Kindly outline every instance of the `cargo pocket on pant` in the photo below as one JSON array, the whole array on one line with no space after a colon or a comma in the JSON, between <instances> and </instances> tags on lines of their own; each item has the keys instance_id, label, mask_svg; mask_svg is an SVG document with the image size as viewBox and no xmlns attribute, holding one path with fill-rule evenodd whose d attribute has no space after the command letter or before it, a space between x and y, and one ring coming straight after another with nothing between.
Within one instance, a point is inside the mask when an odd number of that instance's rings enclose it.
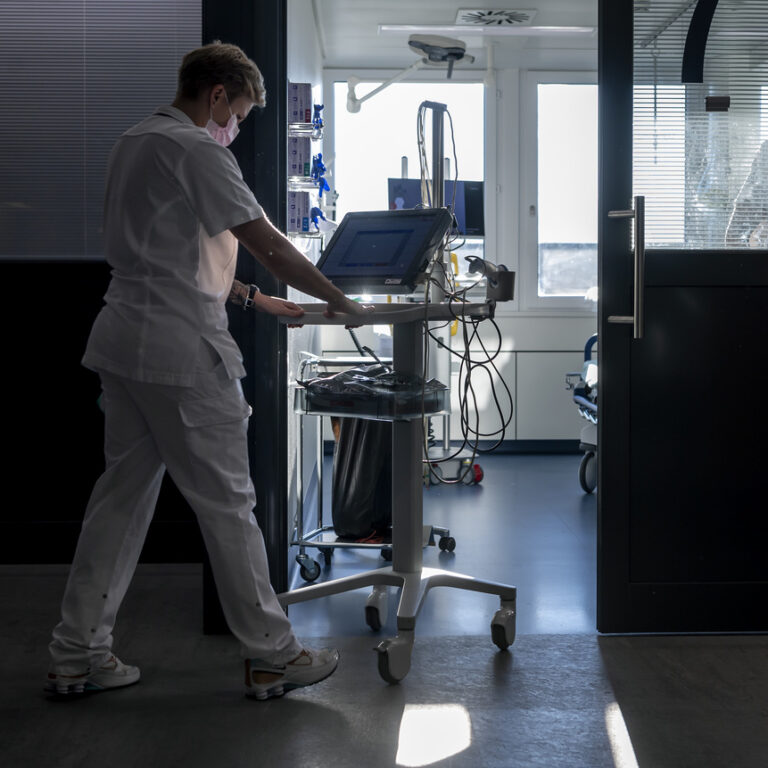
<instances>
[{"instance_id":1,"label":"cargo pocket on pant","mask_svg":"<svg viewBox=\"0 0 768 768\"><path fill-rule=\"evenodd\" d=\"M243 397L230 394L216 397L179 402L179 412L184 425L190 428L211 426L225 423L241 421L250 417L252 410Z\"/></svg>"},{"instance_id":2,"label":"cargo pocket on pant","mask_svg":"<svg viewBox=\"0 0 768 768\"><path fill-rule=\"evenodd\" d=\"M184 429L185 452L183 476L176 477L170 472L179 489L189 489L196 491L198 506L191 504L197 513L202 507L198 508L200 503L214 505L219 508L243 506L251 508L256 501L251 499L247 436L247 419L251 411L240 390L234 386L228 393L208 398L183 401L178 404L179 413Z\"/></svg>"}]
</instances>

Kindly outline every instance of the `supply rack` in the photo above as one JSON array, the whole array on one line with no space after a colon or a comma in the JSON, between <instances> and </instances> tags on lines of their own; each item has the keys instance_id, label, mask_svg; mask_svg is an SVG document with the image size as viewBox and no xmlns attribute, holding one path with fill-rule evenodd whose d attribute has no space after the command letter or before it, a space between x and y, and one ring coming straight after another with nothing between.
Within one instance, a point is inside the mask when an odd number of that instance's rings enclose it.
<instances>
[{"instance_id":1,"label":"supply rack","mask_svg":"<svg viewBox=\"0 0 768 768\"><path fill-rule=\"evenodd\" d=\"M294 411L298 417L296 481L296 525L290 546L299 546L299 552L295 559L300 568L300 574L303 579L310 582L316 580L320 574L320 564L306 553L306 548L316 548L323 555L326 565L330 564L334 549L378 549L385 561L392 561L392 542L369 542L340 540L336 535L333 525L326 525L323 520L324 439L323 416L332 416L390 421L413 416L412 412L378 414L354 412L344 409L330 409L313 410L305 395L305 390L298 384L294 384ZM317 527L305 533L303 460L304 442L304 420L306 416L318 416L317 443L317 499L316 503ZM372 358L351 356L323 357L304 352L306 356L299 364L297 380L302 381L317 375L320 368L341 368L373 363ZM423 526L423 546L433 543L435 534L440 537L438 543L441 550L452 551L456 544L447 528L432 526ZM426 415L435 415L446 411L447 397L432 402L433 411L428 409ZM381 357L377 359L384 364L392 364L392 357Z\"/></svg>"}]
</instances>

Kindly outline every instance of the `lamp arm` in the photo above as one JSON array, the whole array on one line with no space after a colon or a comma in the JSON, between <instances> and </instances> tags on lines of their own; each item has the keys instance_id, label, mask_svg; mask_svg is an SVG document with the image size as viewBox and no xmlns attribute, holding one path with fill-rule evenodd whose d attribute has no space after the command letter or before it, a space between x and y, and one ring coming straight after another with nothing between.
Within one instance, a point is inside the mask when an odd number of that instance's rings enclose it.
<instances>
[{"instance_id":1,"label":"lamp arm","mask_svg":"<svg viewBox=\"0 0 768 768\"><path fill-rule=\"evenodd\" d=\"M347 109L349 112L356 113L360 111L361 104L391 85L402 80L413 71L421 67L427 62L423 58L416 61L410 66L382 84L361 98L357 98L354 92L356 85L360 82L359 78L351 77L348 80Z\"/></svg>"}]
</instances>

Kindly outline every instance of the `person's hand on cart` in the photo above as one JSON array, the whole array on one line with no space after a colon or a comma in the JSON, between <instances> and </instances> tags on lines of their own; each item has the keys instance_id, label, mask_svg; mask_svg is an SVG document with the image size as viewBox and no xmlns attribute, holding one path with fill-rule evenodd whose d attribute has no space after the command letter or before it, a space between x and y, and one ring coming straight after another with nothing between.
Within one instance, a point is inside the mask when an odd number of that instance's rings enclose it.
<instances>
[{"instance_id":1,"label":"person's hand on cart","mask_svg":"<svg viewBox=\"0 0 768 768\"><path fill-rule=\"evenodd\" d=\"M301 317L305 312L303 308L294 302L278 297L258 293L253 298L253 308L258 311L262 311L276 316Z\"/></svg>"},{"instance_id":2,"label":"person's hand on cart","mask_svg":"<svg viewBox=\"0 0 768 768\"><path fill-rule=\"evenodd\" d=\"M333 317L337 314L344 314L362 318L362 317L375 311L375 306L368 304L363 304L352 300L347 297L342 295L339 299L328 302L324 315L329 318ZM345 324L345 329L354 328L362 326L363 322L356 323L350 322L349 324Z\"/></svg>"}]
</instances>

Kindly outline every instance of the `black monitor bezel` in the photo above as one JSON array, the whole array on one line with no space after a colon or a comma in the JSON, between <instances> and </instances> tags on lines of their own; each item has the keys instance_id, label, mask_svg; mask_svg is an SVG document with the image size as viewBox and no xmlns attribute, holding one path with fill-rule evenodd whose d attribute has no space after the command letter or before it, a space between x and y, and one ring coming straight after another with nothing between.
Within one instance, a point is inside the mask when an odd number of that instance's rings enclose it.
<instances>
[{"instance_id":1,"label":"black monitor bezel","mask_svg":"<svg viewBox=\"0 0 768 768\"><path fill-rule=\"evenodd\" d=\"M485 216L484 193L485 184L484 180L446 179L444 201L448 208L452 201L452 195L448 193L447 188L449 184L456 183L457 187L463 187L464 210L463 217L465 226L464 230L457 226L452 231L464 238L481 239L485 238ZM479 226L472 227L477 231L467 232L466 192L467 185L480 185L481 212L480 221L472 223ZM398 184L405 184L419 191L418 197L421 197L420 188L421 180L417 179L394 177L388 177L387 181L388 189L388 199L392 210L392 188ZM459 216L457 210L453 211L458 225ZM412 210L412 208L406 208L401 210Z\"/></svg>"},{"instance_id":2,"label":"black monitor bezel","mask_svg":"<svg viewBox=\"0 0 768 768\"><path fill-rule=\"evenodd\" d=\"M425 268L431 256L450 229L452 222L452 216L448 208L423 208L417 209L351 212L346 214L325 247L316 265L321 272L336 244L347 228L352 227L367 219L371 221L371 226L380 228L383 219L399 219L433 217L432 225L423 241L419 256L414 259L402 275L380 276L376 283L366 282L356 276L344 277L326 277L347 294L386 294L411 293L415 288L418 276ZM385 283L386 278L392 280L400 278L401 283Z\"/></svg>"}]
</instances>

